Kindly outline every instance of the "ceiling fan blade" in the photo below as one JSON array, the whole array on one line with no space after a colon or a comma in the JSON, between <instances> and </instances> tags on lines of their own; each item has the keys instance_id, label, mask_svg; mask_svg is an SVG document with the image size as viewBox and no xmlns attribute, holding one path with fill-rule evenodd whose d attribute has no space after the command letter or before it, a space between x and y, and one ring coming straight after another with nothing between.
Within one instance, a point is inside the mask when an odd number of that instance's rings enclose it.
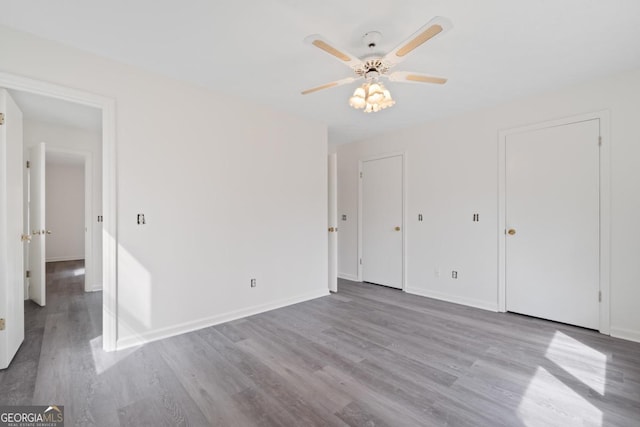
<instances>
[{"instance_id":1,"label":"ceiling fan blade","mask_svg":"<svg viewBox=\"0 0 640 427\"><path fill-rule=\"evenodd\" d=\"M391 81L398 82L420 83L443 84L447 82L446 78L437 77L421 74L410 72L402 71L398 71L392 73L388 76Z\"/></svg>"},{"instance_id":2,"label":"ceiling fan blade","mask_svg":"<svg viewBox=\"0 0 640 427\"><path fill-rule=\"evenodd\" d=\"M385 56L384 59L392 64L396 64L403 61L407 55L424 43L439 35L440 35L452 28L452 24L447 18L441 17L435 17L399 45Z\"/></svg>"},{"instance_id":3,"label":"ceiling fan blade","mask_svg":"<svg viewBox=\"0 0 640 427\"><path fill-rule=\"evenodd\" d=\"M356 56L343 49L338 47L319 34L315 34L305 37L304 42L311 44L337 59L342 63L352 68L360 65L362 61Z\"/></svg>"},{"instance_id":4,"label":"ceiling fan blade","mask_svg":"<svg viewBox=\"0 0 640 427\"><path fill-rule=\"evenodd\" d=\"M335 81L319 86L302 91L301 94L304 95L312 93L318 91L346 84L348 84L356 80L354 77L350 77L343 79L336 81Z\"/></svg>"}]
</instances>

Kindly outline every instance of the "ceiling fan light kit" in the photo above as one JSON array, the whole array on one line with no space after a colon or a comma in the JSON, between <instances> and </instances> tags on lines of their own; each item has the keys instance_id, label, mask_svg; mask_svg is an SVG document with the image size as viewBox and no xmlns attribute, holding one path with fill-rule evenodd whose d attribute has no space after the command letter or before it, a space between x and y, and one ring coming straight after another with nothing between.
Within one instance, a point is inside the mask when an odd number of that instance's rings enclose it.
<instances>
[{"instance_id":1,"label":"ceiling fan light kit","mask_svg":"<svg viewBox=\"0 0 640 427\"><path fill-rule=\"evenodd\" d=\"M448 19L441 17L435 17L406 40L390 52L383 56L373 54L360 58L339 47L329 41L319 34L308 36L305 41L315 46L352 69L354 76L346 78L302 91L303 95L329 88L351 83L356 80L361 79L366 80L360 87L356 88L349 101L350 106L356 109L361 109L367 113L380 111L396 104L389 91L384 86L380 79L386 78L393 82L443 84L447 82L445 78L430 76L412 72L400 71L389 73L390 69L404 60L406 56L423 44L449 30L452 26ZM381 38L381 34L376 31L370 31L361 38L363 42L372 53Z\"/></svg>"},{"instance_id":2,"label":"ceiling fan light kit","mask_svg":"<svg viewBox=\"0 0 640 427\"><path fill-rule=\"evenodd\" d=\"M376 112L392 106L396 103L392 98L389 90L385 89L383 84L379 82L372 83L364 83L361 87L357 87L349 101L350 106L356 109L363 109L365 113Z\"/></svg>"}]
</instances>

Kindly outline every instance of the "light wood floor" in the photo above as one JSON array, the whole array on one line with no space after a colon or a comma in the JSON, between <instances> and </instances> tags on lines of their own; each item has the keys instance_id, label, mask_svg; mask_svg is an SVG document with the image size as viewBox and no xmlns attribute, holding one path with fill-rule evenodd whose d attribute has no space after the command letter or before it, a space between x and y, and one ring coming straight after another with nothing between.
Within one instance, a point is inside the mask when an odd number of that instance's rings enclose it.
<instances>
[{"instance_id":1,"label":"light wood floor","mask_svg":"<svg viewBox=\"0 0 640 427\"><path fill-rule=\"evenodd\" d=\"M343 281L337 294L116 353L104 353L101 349L101 294L82 292L81 262L49 263L47 305L44 309L26 302L27 337L10 368L0 372L0 404L64 404L68 425L135 426L347 426L640 426L640 344L603 336L596 332L511 314L498 314L410 295L392 289Z\"/></svg>"}]
</instances>

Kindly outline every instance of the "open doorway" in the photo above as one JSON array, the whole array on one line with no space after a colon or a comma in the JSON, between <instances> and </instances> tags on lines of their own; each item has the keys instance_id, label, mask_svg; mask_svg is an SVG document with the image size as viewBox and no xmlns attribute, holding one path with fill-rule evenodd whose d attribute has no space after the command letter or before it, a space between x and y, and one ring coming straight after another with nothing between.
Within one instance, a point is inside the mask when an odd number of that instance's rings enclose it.
<instances>
[{"instance_id":1,"label":"open doorway","mask_svg":"<svg viewBox=\"0 0 640 427\"><path fill-rule=\"evenodd\" d=\"M115 179L116 175L115 140L115 103L113 99L74 89L6 73L0 72L0 87L19 97L23 95L30 96L34 101L31 106L34 110L45 108L48 104L55 104L56 108L48 109L52 115L49 124L63 125L64 113L75 107L91 112L92 116L97 118L101 128L97 133L101 141L101 146L90 156L92 168L93 184L93 203L102 203L102 210L91 209L92 227L88 227L88 231L94 231L93 226L99 227L92 240L92 244L85 246L85 251L90 246L95 267L93 273L86 272L88 277L96 278L87 284L87 290L97 290L98 285L102 286L103 294L94 294L102 300L102 328L101 345L105 351L117 350L116 270L117 225L116 210L116 190ZM16 114L6 115L4 130L20 128L19 146L23 147L22 134L22 112L18 110ZM22 209L18 210L18 206L23 206L23 198L21 194L18 202L7 205L2 210L7 214L19 211L22 217ZM50 132L48 137L31 138L26 134L25 154L28 149L29 142L51 140L50 136L62 136L55 132ZM16 322L7 319L9 324L18 328L23 305L10 303L10 307L21 312L15 314ZM26 228L21 240L27 246L33 230ZM8 266L22 268L22 256L20 261ZM12 291L2 288L3 297L8 297ZM26 110L31 110L21 100L22 107ZM44 226L38 231L47 233ZM72 151L75 147L61 147ZM24 296L20 286L20 300ZM61 140L69 141L71 139L62 137ZM19 221L27 226L29 222ZM15 124L13 118L20 119ZM26 161L29 155L22 156ZM3 258L4 261L13 261ZM96 246L99 250L93 250Z\"/></svg>"},{"instance_id":2,"label":"open doorway","mask_svg":"<svg viewBox=\"0 0 640 427\"><path fill-rule=\"evenodd\" d=\"M85 236L88 232L89 224L85 224L85 166L83 156L54 151L46 153L46 172L45 176L46 188L46 201L45 208L47 229L56 231L48 236L45 258L46 262L86 261L85 248ZM85 287L89 281L85 279Z\"/></svg>"},{"instance_id":3,"label":"open doorway","mask_svg":"<svg viewBox=\"0 0 640 427\"><path fill-rule=\"evenodd\" d=\"M23 135L24 157L31 165L26 169L24 179L25 223L30 225L29 230L32 234L32 243L26 247L25 265L30 272L41 272L25 279L25 299L32 299L40 305L46 304L46 282L44 271L38 264L71 261L83 261L84 291L102 290L102 225L101 168L94 166L101 161L102 143L102 113L99 109L22 91L10 90L10 94L23 113Z\"/></svg>"},{"instance_id":4,"label":"open doorway","mask_svg":"<svg viewBox=\"0 0 640 427\"><path fill-rule=\"evenodd\" d=\"M94 239L100 239L101 233L95 233L92 219L93 203L91 153L83 154L49 147L46 151L45 174L46 200L45 205L47 236L45 259L48 271L61 265L73 265L74 278L81 278L83 291L96 291L102 288L98 275L93 272L101 273L101 255L94 250L94 246L101 247L101 241L94 245Z\"/></svg>"}]
</instances>

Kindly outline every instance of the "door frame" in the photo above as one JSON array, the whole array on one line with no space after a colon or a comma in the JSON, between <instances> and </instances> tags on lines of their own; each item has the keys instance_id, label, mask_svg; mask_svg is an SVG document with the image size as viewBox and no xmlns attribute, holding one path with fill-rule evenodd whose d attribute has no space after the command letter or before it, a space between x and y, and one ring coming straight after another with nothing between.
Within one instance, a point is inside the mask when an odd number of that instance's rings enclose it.
<instances>
[{"instance_id":1,"label":"door frame","mask_svg":"<svg viewBox=\"0 0 640 427\"><path fill-rule=\"evenodd\" d=\"M83 158L84 188L84 218L85 236L84 241L85 273L84 292L99 290L94 287L95 283L90 282L94 277L95 265L96 261L93 256L94 231L93 228L93 168L93 156L91 152L86 150L79 150L60 147L53 147L47 144L45 151L45 158L48 153L58 153L69 154Z\"/></svg>"},{"instance_id":2,"label":"door frame","mask_svg":"<svg viewBox=\"0 0 640 427\"><path fill-rule=\"evenodd\" d=\"M27 92L39 95L71 102L100 109L102 113L102 209L104 214L103 227L103 252L102 256L103 270L103 350L108 351L117 350L117 225L116 150L115 100L107 97L76 89L4 72L0 72L0 87Z\"/></svg>"},{"instance_id":3,"label":"door frame","mask_svg":"<svg viewBox=\"0 0 640 427\"><path fill-rule=\"evenodd\" d=\"M610 194L611 171L610 162L611 156L610 121L610 113L608 109L595 112L582 114L499 131L498 140L498 311L506 313L506 140L509 135L592 120L599 118L601 143L599 157L599 203L600 211L599 226L600 230L599 271L599 283L601 295L601 300L599 306L599 331L604 334L610 335L610 221L611 217Z\"/></svg>"},{"instance_id":4,"label":"door frame","mask_svg":"<svg viewBox=\"0 0 640 427\"><path fill-rule=\"evenodd\" d=\"M407 278L406 235L407 237L406 228L407 220L406 215L407 211L406 206L407 170L406 159L407 159L406 152L392 152L388 153L374 155L361 158L358 163L358 234L357 243L358 247L357 260L357 280L362 283L363 277L363 266L361 262L363 251L363 216L363 182L362 178L363 164L365 162L400 156L402 160L402 187L401 191L402 197L402 222L401 226L402 236L402 290L405 291L407 286Z\"/></svg>"},{"instance_id":5,"label":"door frame","mask_svg":"<svg viewBox=\"0 0 640 427\"><path fill-rule=\"evenodd\" d=\"M337 153L330 153L328 156L328 250L328 289L332 292L338 292L338 210L338 195L337 172Z\"/></svg>"}]
</instances>

